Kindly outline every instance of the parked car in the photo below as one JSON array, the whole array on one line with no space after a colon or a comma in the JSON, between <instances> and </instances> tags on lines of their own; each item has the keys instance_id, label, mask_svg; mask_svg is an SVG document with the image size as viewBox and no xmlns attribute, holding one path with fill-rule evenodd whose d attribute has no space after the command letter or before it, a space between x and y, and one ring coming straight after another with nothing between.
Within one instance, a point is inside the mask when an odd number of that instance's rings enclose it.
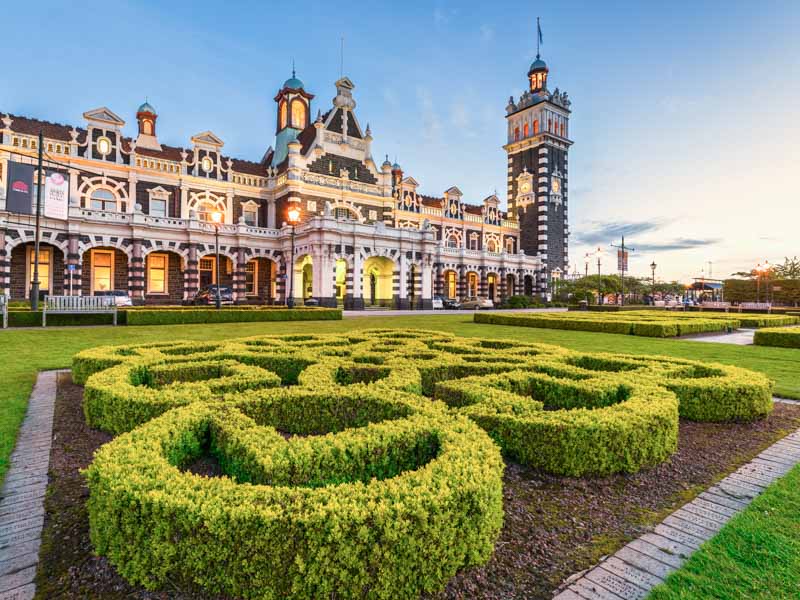
<instances>
[{"instance_id":1,"label":"parked car","mask_svg":"<svg viewBox=\"0 0 800 600\"><path fill-rule=\"evenodd\" d=\"M320 306L319 301L318 299L311 297L312 298L307 298L303 301L304 306L313 307L318 307Z\"/></svg>"},{"instance_id":2,"label":"parked car","mask_svg":"<svg viewBox=\"0 0 800 600\"><path fill-rule=\"evenodd\" d=\"M111 290L109 291L101 291L95 292L95 296L110 296L114 298L114 304L118 307L124 307L133 306L132 301L127 291L121 290Z\"/></svg>"},{"instance_id":3,"label":"parked car","mask_svg":"<svg viewBox=\"0 0 800 600\"><path fill-rule=\"evenodd\" d=\"M454 298L443 298L442 300L444 309L457 309L461 308L461 304Z\"/></svg>"},{"instance_id":4,"label":"parked car","mask_svg":"<svg viewBox=\"0 0 800 600\"><path fill-rule=\"evenodd\" d=\"M492 300L486 298L473 296L465 298L461 303L461 309L470 309L474 310L485 309L490 309L494 307Z\"/></svg>"},{"instance_id":5,"label":"parked car","mask_svg":"<svg viewBox=\"0 0 800 600\"><path fill-rule=\"evenodd\" d=\"M199 290L193 299L193 304L198 305L214 305L216 302L217 286L213 285L209 285ZM221 304L233 304L233 294L231 288L224 286L220 286L219 289L220 290Z\"/></svg>"},{"instance_id":6,"label":"parked car","mask_svg":"<svg viewBox=\"0 0 800 600\"><path fill-rule=\"evenodd\" d=\"M443 299L441 296L434 296L432 300L432 307L434 310L438 309L442 309L444 308L444 304Z\"/></svg>"}]
</instances>

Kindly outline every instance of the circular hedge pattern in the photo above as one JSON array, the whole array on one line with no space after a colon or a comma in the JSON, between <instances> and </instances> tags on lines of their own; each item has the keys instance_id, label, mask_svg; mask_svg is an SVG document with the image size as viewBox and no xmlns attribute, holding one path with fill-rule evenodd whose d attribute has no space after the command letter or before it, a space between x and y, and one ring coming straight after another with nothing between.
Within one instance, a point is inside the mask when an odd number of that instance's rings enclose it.
<instances>
[{"instance_id":1,"label":"circular hedge pattern","mask_svg":"<svg viewBox=\"0 0 800 600\"><path fill-rule=\"evenodd\" d=\"M89 510L93 545L129 580L155 590L172 581L189 581L213 592L253 598L316 597L412 597L441 589L456 570L488 560L502 523L502 450L510 459L559 475L584 476L636 471L664 460L676 449L679 417L701 421L752 420L770 412L772 383L762 375L734 367L671 358L576 352L550 345L464 338L428 331L380 329L321 335L262 336L211 343L182 342L87 349L73 358L73 379L84 386L84 410L89 424L120 436L100 449L87 472L90 491ZM215 456L223 476L206 478L183 469L198 457Z\"/></svg>"}]
</instances>

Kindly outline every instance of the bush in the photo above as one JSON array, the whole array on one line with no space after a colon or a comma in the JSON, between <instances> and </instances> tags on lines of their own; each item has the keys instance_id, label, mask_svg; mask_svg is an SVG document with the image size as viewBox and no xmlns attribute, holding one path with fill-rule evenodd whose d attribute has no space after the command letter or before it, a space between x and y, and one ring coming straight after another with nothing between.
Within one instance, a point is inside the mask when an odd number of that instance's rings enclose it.
<instances>
[{"instance_id":1,"label":"bush","mask_svg":"<svg viewBox=\"0 0 800 600\"><path fill-rule=\"evenodd\" d=\"M502 524L502 460L495 446L481 430L464 418L454 418L417 396L361 390L350 393L332 389L320 394L286 391L279 394L250 395L241 405L201 403L174 410L101 447L87 473L90 492L89 511L92 544L130 581L155 590L175 581L196 583L211 592L248 598L325 597L350 598L411 598L440 589L458 569L487 561ZM180 470L207 451L217 457L228 478L205 478ZM288 433L326 433L316 437L284 439L276 427Z\"/></svg>"},{"instance_id":2,"label":"bush","mask_svg":"<svg viewBox=\"0 0 800 600\"><path fill-rule=\"evenodd\" d=\"M754 337L754 345L771 346L789 348L800 348L800 327L795 327L791 328L767 328L756 331Z\"/></svg>"},{"instance_id":3,"label":"bush","mask_svg":"<svg viewBox=\"0 0 800 600\"><path fill-rule=\"evenodd\" d=\"M110 314L58 314L48 313L47 320L47 326L75 326L98 325L111 325L114 317ZM33 312L29 310L23 309L17 310L9 309L8 314L8 323L9 327L42 327L42 311Z\"/></svg>"},{"instance_id":4,"label":"bush","mask_svg":"<svg viewBox=\"0 0 800 600\"><path fill-rule=\"evenodd\" d=\"M207 323L278 321L333 320L341 320L343 312L339 309L315 308L297 308L291 309L269 308L245 309L241 307L233 308L218 309L210 308L136 309L124 311L128 314L126 324L131 325L194 324Z\"/></svg>"},{"instance_id":5,"label":"bush","mask_svg":"<svg viewBox=\"0 0 800 600\"><path fill-rule=\"evenodd\" d=\"M87 472L90 493L89 514L93 545L130 581L155 590L173 582L199 585L211 593L242 597L415 597L440 590L458 569L487 561L502 524L502 451L511 458L548 472L576 476L629 472L663 461L676 449L679 416L697 420L750 420L771 410L771 384L764 376L735 368L667 358L581 353L550 345L453 337L439 332L383 329L324 335L261 336L206 343L184 342L92 348L73 358L73 379L85 383L85 414L90 424L120 436L102 447ZM225 477L207 478L182 470L205 454L216 458Z\"/></svg>"}]
</instances>

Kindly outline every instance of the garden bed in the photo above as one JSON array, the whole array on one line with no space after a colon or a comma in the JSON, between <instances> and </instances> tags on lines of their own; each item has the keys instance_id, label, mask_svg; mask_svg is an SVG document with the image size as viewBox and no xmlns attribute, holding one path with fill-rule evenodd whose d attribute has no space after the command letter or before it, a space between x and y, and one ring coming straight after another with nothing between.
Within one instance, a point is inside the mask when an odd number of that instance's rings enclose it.
<instances>
[{"instance_id":1,"label":"garden bed","mask_svg":"<svg viewBox=\"0 0 800 600\"><path fill-rule=\"evenodd\" d=\"M704 333L721 332L746 327L788 326L798 323L798 317L783 315L765 315L699 312L676 312L660 310L641 310L637 311L549 313L531 314L519 314L475 313L473 318L475 323L611 333L649 337L676 337Z\"/></svg>"},{"instance_id":2,"label":"garden bed","mask_svg":"<svg viewBox=\"0 0 800 600\"><path fill-rule=\"evenodd\" d=\"M800 406L778 404L768 418L745 424L680 422L678 450L667 462L631 475L615 475L599 478L573 478L550 475L507 461L503 483L505 523L491 559L485 566L466 569L451 580L443 592L427 596L434 599L481 598L551 598L553 590L569 575L595 564L601 556L613 552L625 542L641 534L668 513L800 425ZM94 452L112 436L87 426L81 406L83 389L62 376L56 402L45 525L37 579L38 597L130 599L158 599L220 598L193 588L172 587L156 594L128 584L104 558L94 556L90 540L85 479L79 472L90 464ZM213 461L199 462L189 466L194 472L209 475L219 474Z\"/></svg>"},{"instance_id":3,"label":"garden bed","mask_svg":"<svg viewBox=\"0 0 800 600\"><path fill-rule=\"evenodd\" d=\"M754 341L754 345L791 348L796 348L800 349L800 327L790 327L786 328L765 328L755 332Z\"/></svg>"}]
</instances>

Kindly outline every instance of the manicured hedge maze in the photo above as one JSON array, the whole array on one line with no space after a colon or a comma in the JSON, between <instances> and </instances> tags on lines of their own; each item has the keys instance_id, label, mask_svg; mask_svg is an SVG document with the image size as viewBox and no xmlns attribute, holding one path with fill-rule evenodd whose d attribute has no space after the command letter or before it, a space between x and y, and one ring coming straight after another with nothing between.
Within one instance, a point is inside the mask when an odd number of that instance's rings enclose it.
<instances>
[{"instance_id":1,"label":"manicured hedge maze","mask_svg":"<svg viewBox=\"0 0 800 600\"><path fill-rule=\"evenodd\" d=\"M474 313L474 322L479 323L612 333L650 337L673 337L710 332L719 332L742 327L758 327L791 325L798 322L798 317L783 315L754 315L704 312L700 313L686 312L671 312L652 310L640 311L598 312L538 313L514 314Z\"/></svg>"},{"instance_id":2,"label":"manicured hedge maze","mask_svg":"<svg viewBox=\"0 0 800 600\"><path fill-rule=\"evenodd\" d=\"M252 337L206 344L181 342L151 345L96 348L79 353L73 360L73 379L85 387L84 408L88 424L119 436L99 450L87 472L92 543L99 554L107 556L127 580L154 590L177 584L198 585L213 593L252 598L321 597L352 598L404 598L439 590L460 569L487 561L502 525L502 452L509 458L557 475L586 476L635 471L666 460L676 448L679 417L700 421L753 420L771 411L771 382L761 375L733 367L664 358L572 352L556 346L463 338L428 331L368 330L344 334ZM203 477L185 468L207 454L216 458L223 477Z\"/></svg>"},{"instance_id":3,"label":"manicured hedge maze","mask_svg":"<svg viewBox=\"0 0 800 600\"><path fill-rule=\"evenodd\" d=\"M781 347L790 348L800 348L800 327L791 327L789 328L766 328L755 332L754 341L756 345Z\"/></svg>"}]
</instances>

